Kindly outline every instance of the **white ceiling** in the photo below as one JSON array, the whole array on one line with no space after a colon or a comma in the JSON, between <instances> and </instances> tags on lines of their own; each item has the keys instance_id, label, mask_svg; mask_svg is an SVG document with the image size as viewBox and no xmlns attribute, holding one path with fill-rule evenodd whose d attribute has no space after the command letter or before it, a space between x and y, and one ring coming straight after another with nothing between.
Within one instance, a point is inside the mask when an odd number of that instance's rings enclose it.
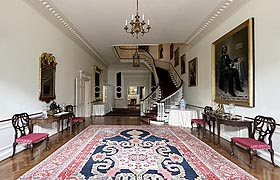
<instances>
[{"instance_id":1,"label":"white ceiling","mask_svg":"<svg viewBox=\"0 0 280 180\"><path fill-rule=\"evenodd\" d=\"M189 43L200 35L218 19L239 6L244 0L154 0L139 0L139 11L140 15L145 14L145 20L150 19L151 31L143 36L141 36L137 39L124 31L123 27L126 19L131 20L131 14L135 14L136 10L136 0L24 0L27 2L45 17L58 26L77 40L106 65L120 63L113 51L112 45L143 44L176 43Z\"/></svg>"}]
</instances>

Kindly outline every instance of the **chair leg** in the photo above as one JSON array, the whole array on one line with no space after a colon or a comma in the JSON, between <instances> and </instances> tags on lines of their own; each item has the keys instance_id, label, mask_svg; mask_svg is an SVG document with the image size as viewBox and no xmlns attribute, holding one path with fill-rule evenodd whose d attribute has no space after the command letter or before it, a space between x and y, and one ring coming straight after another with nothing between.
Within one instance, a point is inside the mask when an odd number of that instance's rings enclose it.
<instances>
[{"instance_id":1,"label":"chair leg","mask_svg":"<svg viewBox=\"0 0 280 180\"><path fill-rule=\"evenodd\" d=\"M231 148L231 152L230 155L233 156L234 154L233 147L235 144L235 142L231 141L230 144Z\"/></svg>"},{"instance_id":2,"label":"chair leg","mask_svg":"<svg viewBox=\"0 0 280 180\"><path fill-rule=\"evenodd\" d=\"M200 124L197 124L197 127L198 137L200 137L200 128L201 128Z\"/></svg>"},{"instance_id":3,"label":"chair leg","mask_svg":"<svg viewBox=\"0 0 280 180\"><path fill-rule=\"evenodd\" d=\"M30 146L31 154L31 160L35 159L34 158L33 151L34 151L34 147L32 143L28 146Z\"/></svg>"},{"instance_id":4,"label":"chair leg","mask_svg":"<svg viewBox=\"0 0 280 180\"><path fill-rule=\"evenodd\" d=\"M14 142L13 145L13 153L11 157L14 157L16 149L17 142Z\"/></svg>"},{"instance_id":5,"label":"chair leg","mask_svg":"<svg viewBox=\"0 0 280 180\"><path fill-rule=\"evenodd\" d=\"M203 124L203 137L207 136L206 135L206 124Z\"/></svg>"},{"instance_id":6,"label":"chair leg","mask_svg":"<svg viewBox=\"0 0 280 180\"><path fill-rule=\"evenodd\" d=\"M268 150L270 153L271 157L271 161L274 166L277 166L274 161L274 150L272 149L268 149Z\"/></svg>"},{"instance_id":7,"label":"chair leg","mask_svg":"<svg viewBox=\"0 0 280 180\"><path fill-rule=\"evenodd\" d=\"M248 149L250 161L249 167L252 168L253 168L252 162L254 154L255 154L255 151L252 149Z\"/></svg>"},{"instance_id":8,"label":"chair leg","mask_svg":"<svg viewBox=\"0 0 280 180\"><path fill-rule=\"evenodd\" d=\"M49 148L49 137L47 137L46 140L46 150L50 149Z\"/></svg>"},{"instance_id":9,"label":"chair leg","mask_svg":"<svg viewBox=\"0 0 280 180\"><path fill-rule=\"evenodd\" d=\"M191 122L191 130L193 130L193 122Z\"/></svg>"}]
</instances>

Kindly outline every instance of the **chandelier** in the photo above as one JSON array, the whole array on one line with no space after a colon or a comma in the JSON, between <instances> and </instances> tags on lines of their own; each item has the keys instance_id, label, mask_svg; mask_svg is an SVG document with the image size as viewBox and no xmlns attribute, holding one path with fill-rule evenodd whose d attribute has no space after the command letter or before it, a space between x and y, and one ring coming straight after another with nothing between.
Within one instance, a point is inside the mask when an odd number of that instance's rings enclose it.
<instances>
[{"instance_id":1,"label":"chandelier","mask_svg":"<svg viewBox=\"0 0 280 180\"><path fill-rule=\"evenodd\" d=\"M135 35L137 39L138 37L139 32L142 36L146 33L148 33L151 28L151 26L149 24L149 19L147 22L147 26L144 18L144 14L142 15L142 19L140 18L138 8L138 0L137 1L137 9L135 17L132 13L132 17L130 23L129 23L131 26L129 29L128 25L128 21L126 20L124 28L126 32L132 34L133 38Z\"/></svg>"}]
</instances>

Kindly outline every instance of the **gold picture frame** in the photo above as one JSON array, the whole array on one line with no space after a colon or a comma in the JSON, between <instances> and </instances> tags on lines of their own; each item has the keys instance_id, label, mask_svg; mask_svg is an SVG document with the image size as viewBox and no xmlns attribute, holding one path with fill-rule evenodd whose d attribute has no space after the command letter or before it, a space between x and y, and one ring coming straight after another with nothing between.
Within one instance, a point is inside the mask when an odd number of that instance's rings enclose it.
<instances>
[{"instance_id":1,"label":"gold picture frame","mask_svg":"<svg viewBox=\"0 0 280 180\"><path fill-rule=\"evenodd\" d=\"M174 51L173 53L174 49L174 44L172 44L174 43L170 44L170 60L174 59L173 58L173 55Z\"/></svg>"},{"instance_id":2,"label":"gold picture frame","mask_svg":"<svg viewBox=\"0 0 280 180\"><path fill-rule=\"evenodd\" d=\"M186 56L187 55L183 54L180 59L181 59L181 75L185 73L186 72L185 68L186 69L185 65L186 67Z\"/></svg>"},{"instance_id":3,"label":"gold picture frame","mask_svg":"<svg viewBox=\"0 0 280 180\"><path fill-rule=\"evenodd\" d=\"M174 65L175 67L179 65L179 56L180 52L179 47L175 50L174 55Z\"/></svg>"},{"instance_id":4,"label":"gold picture frame","mask_svg":"<svg viewBox=\"0 0 280 180\"><path fill-rule=\"evenodd\" d=\"M233 104L241 106L250 107L254 107L254 19L250 18L214 42L212 44L212 97L214 102L224 104Z\"/></svg>"},{"instance_id":5,"label":"gold picture frame","mask_svg":"<svg viewBox=\"0 0 280 180\"><path fill-rule=\"evenodd\" d=\"M194 58L188 62L188 85L189 87L196 86L197 86L198 82L198 58L196 57Z\"/></svg>"}]
</instances>

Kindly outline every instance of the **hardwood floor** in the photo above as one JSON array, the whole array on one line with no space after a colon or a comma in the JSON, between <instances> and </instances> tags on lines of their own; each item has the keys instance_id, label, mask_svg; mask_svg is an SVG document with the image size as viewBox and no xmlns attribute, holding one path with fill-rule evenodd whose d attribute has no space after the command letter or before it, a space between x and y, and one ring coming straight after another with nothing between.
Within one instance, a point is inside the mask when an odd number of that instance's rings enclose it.
<instances>
[{"instance_id":1,"label":"hardwood floor","mask_svg":"<svg viewBox=\"0 0 280 180\"><path fill-rule=\"evenodd\" d=\"M70 136L66 129L63 133L60 133L60 142L57 142L56 135L50 137L50 149L45 151L45 141L37 145L34 149L34 153L35 159L30 161L30 151L26 150L16 154L13 158L8 158L0 162L0 180L7 180L16 179L24 173L30 169L35 166L72 138L81 131L82 131L84 126L80 125L79 129L75 127L73 134ZM269 180L280 180L280 167L275 167L269 162L257 157L254 157L254 161L255 169L250 169L248 166L249 158L247 152L241 148L235 147L235 156L230 156L230 146L228 141L221 139L221 147L219 147L213 142L217 142L217 137L210 136L208 131L205 138L201 139L202 132L199 137L199 138L218 152L254 176L258 179ZM139 117L119 116L107 116L103 117L95 117L86 119L86 127L91 124L98 125L106 124L107 125L140 125L141 123ZM196 130L194 129L192 133L193 134L198 137ZM186 129L190 132L192 130Z\"/></svg>"}]
</instances>

